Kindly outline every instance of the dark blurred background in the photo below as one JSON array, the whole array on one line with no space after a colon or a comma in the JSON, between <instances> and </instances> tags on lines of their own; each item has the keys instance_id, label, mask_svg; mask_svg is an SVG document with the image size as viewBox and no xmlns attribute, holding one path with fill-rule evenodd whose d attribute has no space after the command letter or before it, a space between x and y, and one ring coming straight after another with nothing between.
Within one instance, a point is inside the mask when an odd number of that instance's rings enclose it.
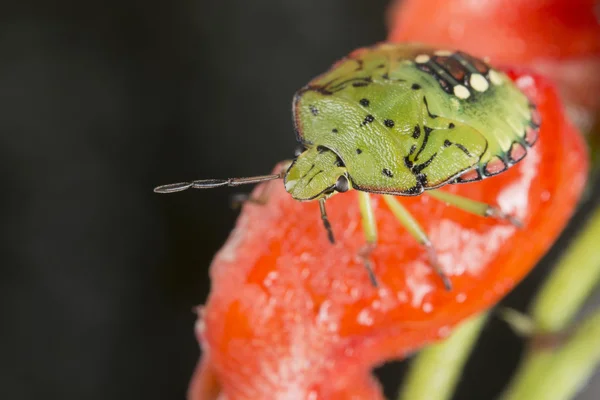
<instances>
[{"instance_id":1,"label":"dark blurred background","mask_svg":"<svg viewBox=\"0 0 600 400\"><path fill-rule=\"evenodd\" d=\"M225 240L237 217L228 204L232 189L172 196L156 196L151 189L158 184L203 177L224 177L268 173L277 161L291 156L295 146L290 110L292 93L351 49L385 39L384 12L387 0L223 1L152 2L130 1L44 2L3 5L0 13L0 135L2 260L0 283L0 398L5 399L182 399L200 351L193 335L193 306L205 302L209 287L208 268L212 257ZM491 320L461 384L457 399L489 399L501 389L518 359L522 343L501 321ZM567 244L565 237L542 265L504 303L522 309L559 248ZM387 396L392 396L405 369L405 363L393 363L376 370L385 383Z\"/></svg>"}]
</instances>

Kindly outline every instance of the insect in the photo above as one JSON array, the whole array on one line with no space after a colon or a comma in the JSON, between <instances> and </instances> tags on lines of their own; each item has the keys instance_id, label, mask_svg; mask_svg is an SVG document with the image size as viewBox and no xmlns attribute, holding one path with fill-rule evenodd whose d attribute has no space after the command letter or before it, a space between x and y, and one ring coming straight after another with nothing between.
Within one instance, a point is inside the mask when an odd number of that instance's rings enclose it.
<instances>
[{"instance_id":1,"label":"insect","mask_svg":"<svg viewBox=\"0 0 600 400\"><path fill-rule=\"evenodd\" d=\"M460 51L440 50L413 43L396 44L382 43L375 46L356 50L296 92L293 99L293 113L296 136L302 147L287 169L278 174L241 178L199 180L160 186L154 190L159 193L171 193L191 188L200 189L242 185L283 178L286 191L297 201L319 201L321 217L330 241L334 242L333 230L327 217L325 202L330 196L354 189L358 191L366 243L359 253L373 284L377 283L369 257L377 242L377 230L370 200L370 193L380 193L395 216L427 251L431 265L449 291L452 283L440 268L435 251L425 232L395 196L415 196L426 194L454 206L484 217L497 217L519 226L519 221L493 206L438 190L443 185L478 181L501 173L525 157L537 139L541 120L536 108L503 73L492 68L485 62Z\"/></svg>"}]
</instances>

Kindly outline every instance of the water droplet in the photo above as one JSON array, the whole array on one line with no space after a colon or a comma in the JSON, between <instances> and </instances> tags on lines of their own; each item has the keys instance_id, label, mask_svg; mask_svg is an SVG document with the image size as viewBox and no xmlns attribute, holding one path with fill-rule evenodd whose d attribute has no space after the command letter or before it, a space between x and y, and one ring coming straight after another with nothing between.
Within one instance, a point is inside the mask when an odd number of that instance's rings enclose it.
<instances>
[{"instance_id":1,"label":"water droplet","mask_svg":"<svg viewBox=\"0 0 600 400\"><path fill-rule=\"evenodd\" d=\"M529 87L533 87L535 83L533 77L529 75L524 75L526 76L519 77L516 82L517 86L521 89L524 89Z\"/></svg>"},{"instance_id":2,"label":"water droplet","mask_svg":"<svg viewBox=\"0 0 600 400\"><path fill-rule=\"evenodd\" d=\"M548 190L542 192L540 197L542 202L548 202L546 201L550 200L551 194Z\"/></svg>"},{"instance_id":3,"label":"water droplet","mask_svg":"<svg viewBox=\"0 0 600 400\"><path fill-rule=\"evenodd\" d=\"M458 303L463 303L466 299L467 297L465 293L460 293L456 295L456 298L455 298Z\"/></svg>"},{"instance_id":4,"label":"water droplet","mask_svg":"<svg viewBox=\"0 0 600 400\"><path fill-rule=\"evenodd\" d=\"M433 308L432 304L430 303L424 303L422 307L422 308L425 313L429 313L432 312Z\"/></svg>"},{"instance_id":5,"label":"water droplet","mask_svg":"<svg viewBox=\"0 0 600 400\"><path fill-rule=\"evenodd\" d=\"M408 300L408 296L406 292L402 291L399 291L396 296L398 300L402 303L406 303Z\"/></svg>"},{"instance_id":6,"label":"water droplet","mask_svg":"<svg viewBox=\"0 0 600 400\"><path fill-rule=\"evenodd\" d=\"M374 320L373 316L370 310L368 309L364 309L358 314L357 318L357 322L361 325L366 326L370 326L373 324Z\"/></svg>"},{"instance_id":7,"label":"water droplet","mask_svg":"<svg viewBox=\"0 0 600 400\"><path fill-rule=\"evenodd\" d=\"M450 327L448 326L444 326L440 328L439 327L438 334L439 338L446 338L450 335L451 331Z\"/></svg>"},{"instance_id":8,"label":"water droplet","mask_svg":"<svg viewBox=\"0 0 600 400\"><path fill-rule=\"evenodd\" d=\"M329 316L329 311L331 307L331 303L328 299L321 304L317 316L317 323L322 324L329 322L330 314Z\"/></svg>"},{"instance_id":9,"label":"water droplet","mask_svg":"<svg viewBox=\"0 0 600 400\"><path fill-rule=\"evenodd\" d=\"M277 271L272 271L268 273L263 282L266 287L269 287L273 285L274 281L278 278L278 274Z\"/></svg>"}]
</instances>

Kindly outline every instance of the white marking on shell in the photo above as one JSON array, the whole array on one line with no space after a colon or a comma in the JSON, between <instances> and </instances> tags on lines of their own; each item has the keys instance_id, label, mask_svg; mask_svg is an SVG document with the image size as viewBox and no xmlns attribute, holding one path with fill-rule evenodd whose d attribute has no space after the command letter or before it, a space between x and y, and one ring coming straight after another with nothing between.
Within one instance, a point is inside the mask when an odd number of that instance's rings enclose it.
<instances>
[{"instance_id":1,"label":"white marking on shell","mask_svg":"<svg viewBox=\"0 0 600 400\"><path fill-rule=\"evenodd\" d=\"M437 56L450 56L454 53L448 50L438 50L437 52L436 50L434 54Z\"/></svg>"},{"instance_id":2,"label":"white marking on shell","mask_svg":"<svg viewBox=\"0 0 600 400\"><path fill-rule=\"evenodd\" d=\"M466 99L470 97L470 93L468 89L465 86L461 85L458 85L454 86L453 91L455 96L461 99Z\"/></svg>"},{"instance_id":3,"label":"white marking on shell","mask_svg":"<svg viewBox=\"0 0 600 400\"><path fill-rule=\"evenodd\" d=\"M470 81L470 86L479 92L484 92L489 88L489 84L487 80L481 74L473 73L470 78L469 83Z\"/></svg>"},{"instance_id":4,"label":"white marking on shell","mask_svg":"<svg viewBox=\"0 0 600 400\"><path fill-rule=\"evenodd\" d=\"M420 54L422 55L418 55L415 59L415 62L420 63L425 63L429 61L430 59L430 57L429 56L425 54Z\"/></svg>"},{"instance_id":5,"label":"white marking on shell","mask_svg":"<svg viewBox=\"0 0 600 400\"><path fill-rule=\"evenodd\" d=\"M489 72L489 77L491 82L495 85L501 85L503 82L503 80L499 73L492 69Z\"/></svg>"}]
</instances>

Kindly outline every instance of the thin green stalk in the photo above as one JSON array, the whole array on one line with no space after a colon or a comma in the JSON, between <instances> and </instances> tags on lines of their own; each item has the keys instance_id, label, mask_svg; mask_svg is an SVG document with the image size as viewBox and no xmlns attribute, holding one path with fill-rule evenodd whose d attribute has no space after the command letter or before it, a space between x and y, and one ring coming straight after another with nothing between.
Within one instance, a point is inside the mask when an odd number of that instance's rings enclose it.
<instances>
[{"instance_id":1,"label":"thin green stalk","mask_svg":"<svg viewBox=\"0 0 600 400\"><path fill-rule=\"evenodd\" d=\"M531 315L538 330L542 332L557 332L566 328L591 293L600 279L600 213L600 206L593 213L583 231L578 234L562 257L536 298L531 308Z\"/></svg>"},{"instance_id":2,"label":"thin green stalk","mask_svg":"<svg viewBox=\"0 0 600 400\"><path fill-rule=\"evenodd\" d=\"M451 398L462 371L464 365L479 335L488 314L483 313L460 324L448 338L442 342L431 345L421 351L411 365L411 369L399 394L398 400L446 400Z\"/></svg>"},{"instance_id":3,"label":"thin green stalk","mask_svg":"<svg viewBox=\"0 0 600 400\"><path fill-rule=\"evenodd\" d=\"M523 373L519 377L519 384L508 395L507 399L530 399L561 400L573 398L592 374L600 362L600 309L583 322L561 347L554 352L550 350L532 351L524 364Z\"/></svg>"},{"instance_id":4,"label":"thin green stalk","mask_svg":"<svg viewBox=\"0 0 600 400\"><path fill-rule=\"evenodd\" d=\"M555 356L552 367L544 378L544 382L539 386L538 395L532 398L551 400L556 399L568 399L574 397L581 388L582 384L588 380L593 373L600 360L600 310L598 310L579 325L574 334Z\"/></svg>"},{"instance_id":5,"label":"thin green stalk","mask_svg":"<svg viewBox=\"0 0 600 400\"><path fill-rule=\"evenodd\" d=\"M600 279L600 253L597 246L600 239L600 207L594 211L587 224L573 241L538 294L531 308L531 315L536 333L546 335L558 334L564 331L572 322L577 313ZM595 352L600 351L600 342L593 341L600 338L600 332L595 338L585 336L595 332L595 323L600 323L595 315L579 329L576 334L559 350L530 346L503 398L507 400L516 400L541 398L541 391L568 397L551 397L558 399L569 399L577 383L581 384L591 372L591 368L597 363L598 356ZM578 370L577 374L563 379L546 380L550 376L555 376L557 371ZM590 346L585 354L580 354L578 342Z\"/></svg>"}]
</instances>

